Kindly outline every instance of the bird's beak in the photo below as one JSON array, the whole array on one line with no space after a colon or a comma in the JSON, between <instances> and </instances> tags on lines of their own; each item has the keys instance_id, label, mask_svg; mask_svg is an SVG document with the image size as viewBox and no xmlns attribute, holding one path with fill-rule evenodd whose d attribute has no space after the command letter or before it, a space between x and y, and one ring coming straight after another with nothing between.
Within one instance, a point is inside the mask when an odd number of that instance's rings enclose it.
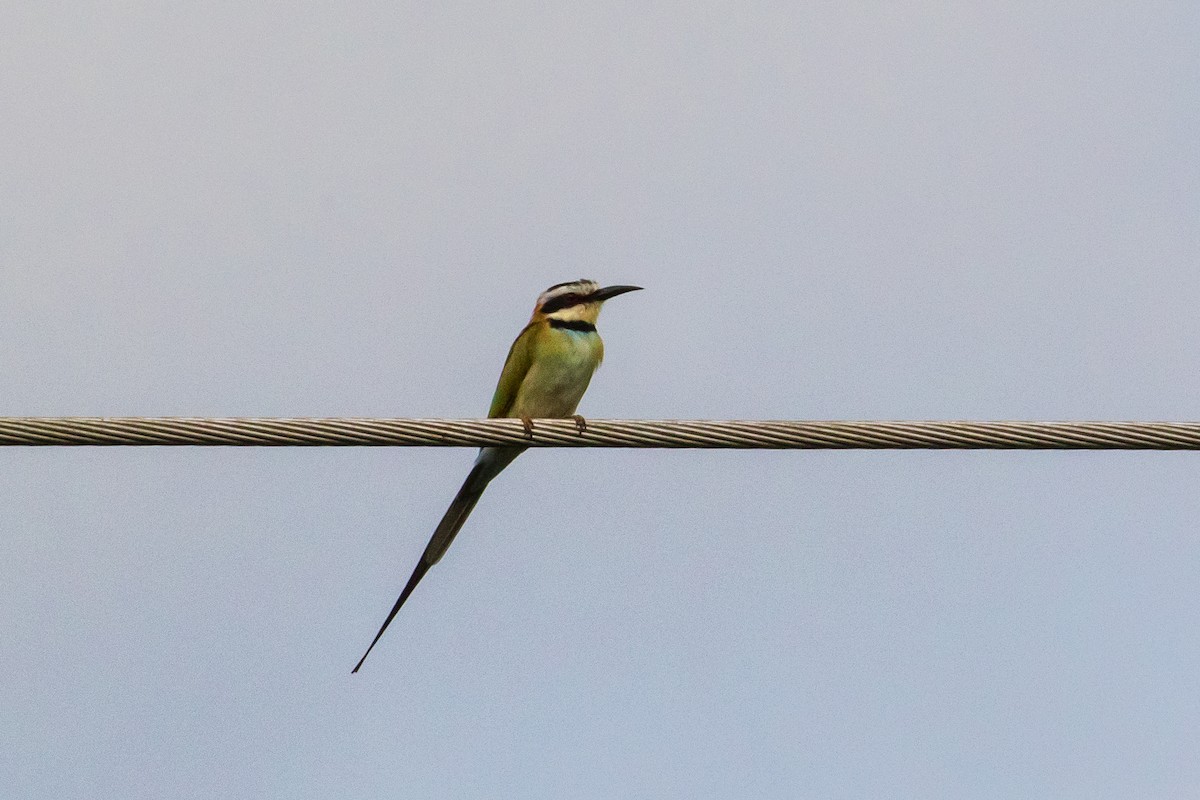
<instances>
[{"instance_id":1,"label":"bird's beak","mask_svg":"<svg viewBox=\"0 0 1200 800\"><path fill-rule=\"evenodd\" d=\"M602 302L622 294L633 291L641 290L642 287L627 285L616 285L599 289L590 295L589 300Z\"/></svg>"}]
</instances>

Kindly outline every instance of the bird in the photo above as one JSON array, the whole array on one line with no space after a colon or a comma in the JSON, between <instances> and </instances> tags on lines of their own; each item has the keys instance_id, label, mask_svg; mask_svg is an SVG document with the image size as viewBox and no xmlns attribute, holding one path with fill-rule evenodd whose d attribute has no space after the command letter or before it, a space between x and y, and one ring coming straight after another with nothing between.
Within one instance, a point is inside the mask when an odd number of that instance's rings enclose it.
<instances>
[{"instance_id":1,"label":"bird","mask_svg":"<svg viewBox=\"0 0 1200 800\"><path fill-rule=\"evenodd\" d=\"M601 286L593 280L583 279L553 285L539 295L531 318L511 346L499 378L488 413L489 418L520 418L527 436L532 436L534 418L573 418L580 434L586 430L586 419L574 413L604 355L604 346L595 326L603 302L619 295L643 289L632 285ZM397 601L352 673L357 673L380 638L428 570L442 558L490 482L527 448L520 446L482 447L468 476L439 523Z\"/></svg>"}]
</instances>

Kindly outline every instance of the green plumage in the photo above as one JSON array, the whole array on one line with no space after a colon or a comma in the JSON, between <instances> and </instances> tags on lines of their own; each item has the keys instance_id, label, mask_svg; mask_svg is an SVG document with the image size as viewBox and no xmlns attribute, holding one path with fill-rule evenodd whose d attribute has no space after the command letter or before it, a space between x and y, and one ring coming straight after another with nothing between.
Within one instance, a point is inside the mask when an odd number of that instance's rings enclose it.
<instances>
[{"instance_id":1,"label":"green plumage","mask_svg":"<svg viewBox=\"0 0 1200 800\"><path fill-rule=\"evenodd\" d=\"M603 359L603 342L595 331L584 332L555 328L543 319L529 324L514 341L498 382L488 414L490 418L514 417L545 418L567 417L573 414L589 384L592 375Z\"/></svg>"},{"instance_id":2,"label":"green plumage","mask_svg":"<svg viewBox=\"0 0 1200 800\"><path fill-rule=\"evenodd\" d=\"M511 416L510 411L517 396L519 388L529 370L533 355L533 341L538 323L531 322L521 332L511 346L495 390L488 414L488 418L503 418Z\"/></svg>"}]
</instances>

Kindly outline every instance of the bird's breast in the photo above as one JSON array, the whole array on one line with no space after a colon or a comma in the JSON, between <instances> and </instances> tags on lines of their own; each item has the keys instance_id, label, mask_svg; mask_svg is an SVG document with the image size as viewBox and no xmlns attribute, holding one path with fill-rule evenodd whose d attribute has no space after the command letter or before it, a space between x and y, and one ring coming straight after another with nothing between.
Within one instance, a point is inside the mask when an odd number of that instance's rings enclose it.
<instances>
[{"instance_id":1,"label":"bird's breast","mask_svg":"<svg viewBox=\"0 0 1200 800\"><path fill-rule=\"evenodd\" d=\"M603 354L603 345L597 333L550 329L539 343L534 360L519 390L511 415L532 417L563 417L573 415Z\"/></svg>"}]
</instances>

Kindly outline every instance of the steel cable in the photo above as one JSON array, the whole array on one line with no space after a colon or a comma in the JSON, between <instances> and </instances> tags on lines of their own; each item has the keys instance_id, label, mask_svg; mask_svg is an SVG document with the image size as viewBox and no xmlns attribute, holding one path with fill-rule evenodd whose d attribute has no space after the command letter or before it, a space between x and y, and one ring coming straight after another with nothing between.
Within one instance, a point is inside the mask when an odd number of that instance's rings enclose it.
<instances>
[{"instance_id":1,"label":"steel cable","mask_svg":"<svg viewBox=\"0 0 1200 800\"><path fill-rule=\"evenodd\" d=\"M755 449L1091 449L1200 450L1200 423L1182 422L863 421L588 420L585 432L579 432L573 419L535 420L533 432L527 436L519 419L290 418L82 417L0 417L0 445L147 446L434 446L470 447L504 445L536 447L706 448Z\"/></svg>"}]
</instances>

